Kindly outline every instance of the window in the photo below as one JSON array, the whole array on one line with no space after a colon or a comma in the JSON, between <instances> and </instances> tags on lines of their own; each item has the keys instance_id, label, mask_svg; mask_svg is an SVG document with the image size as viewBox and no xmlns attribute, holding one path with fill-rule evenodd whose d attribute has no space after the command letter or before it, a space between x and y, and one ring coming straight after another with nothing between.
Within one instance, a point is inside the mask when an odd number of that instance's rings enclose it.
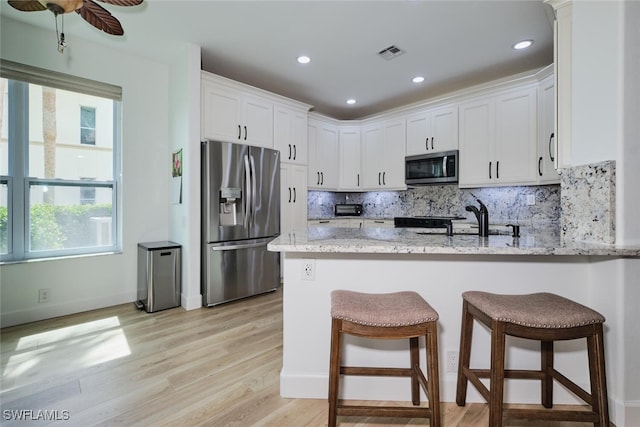
<instances>
[{"instance_id":1,"label":"window","mask_svg":"<svg viewBox=\"0 0 640 427\"><path fill-rule=\"evenodd\" d=\"M114 251L119 249L118 183L119 171L120 88L2 60L0 70L0 90L2 88L0 134L0 260L9 261Z\"/></svg>"},{"instance_id":2,"label":"window","mask_svg":"<svg viewBox=\"0 0 640 427\"><path fill-rule=\"evenodd\" d=\"M81 144L91 145L95 145L96 121L96 109L91 107L81 106L80 109L80 140Z\"/></svg>"}]
</instances>

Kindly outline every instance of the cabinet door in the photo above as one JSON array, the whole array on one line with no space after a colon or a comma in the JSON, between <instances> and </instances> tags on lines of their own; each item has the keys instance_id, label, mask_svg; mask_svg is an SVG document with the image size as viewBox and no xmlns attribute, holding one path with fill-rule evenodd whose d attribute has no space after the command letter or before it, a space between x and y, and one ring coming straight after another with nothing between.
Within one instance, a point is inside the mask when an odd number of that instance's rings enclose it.
<instances>
[{"instance_id":1,"label":"cabinet door","mask_svg":"<svg viewBox=\"0 0 640 427\"><path fill-rule=\"evenodd\" d=\"M459 143L460 153L459 176L459 185L470 187L491 183L495 175L495 165L493 149L493 143L495 131L495 103L493 98L484 98L461 104L459 108Z\"/></svg>"},{"instance_id":2,"label":"cabinet door","mask_svg":"<svg viewBox=\"0 0 640 427\"><path fill-rule=\"evenodd\" d=\"M203 79L202 83L201 128L202 138L231 142L238 142L241 135L242 130L240 126L239 112L241 107L241 98L238 93L229 89L222 87Z\"/></svg>"},{"instance_id":3,"label":"cabinet door","mask_svg":"<svg viewBox=\"0 0 640 427\"><path fill-rule=\"evenodd\" d=\"M273 103L257 97L247 95L244 98L242 106L243 119L242 124L242 142L251 145L269 148L273 148Z\"/></svg>"},{"instance_id":4,"label":"cabinet door","mask_svg":"<svg viewBox=\"0 0 640 427\"><path fill-rule=\"evenodd\" d=\"M554 82L554 76L552 75L543 80L538 90L538 182L542 184L557 183L560 181L560 176L555 168L554 164L557 154L556 140L554 131L555 123L555 105Z\"/></svg>"},{"instance_id":5,"label":"cabinet door","mask_svg":"<svg viewBox=\"0 0 640 427\"><path fill-rule=\"evenodd\" d=\"M307 227L307 168L303 166L281 163L281 234L298 229L303 229Z\"/></svg>"},{"instance_id":6,"label":"cabinet door","mask_svg":"<svg viewBox=\"0 0 640 427\"><path fill-rule=\"evenodd\" d=\"M364 128L362 136L362 170L363 174L362 179L364 189L379 189L382 185L382 159L384 155L384 148L383 129L381 125L376 124Z\"/></svg>"},{"instance_id":7,"label":"cabinet door","mask_svg":"<svg viewBox=\"0 0 640 427\"><path fill-rule=\"evenodd\" d=\"M385 123L384 128L384 149L382 161L382 187L389 190L394 189L406 189L404 173L405 144L406 138L406 129L404 120L397 120Z\"/></svg>"},{"instance_id":8,"label":"cabinet door","mask_svg":"<svg viewBox=\"0 0 640 427\"><path fill-rule=\"evenodd\" d=\"M414 155L423 154L429 151L431 139L431 116L426 112L421 112L407 117L406 122L406 155Z\"/></svg>"},{"instance_id":9,"label":"cabinet door","mask_svg":"<svg viewBox=\"0 0 640 427\"><path fill-rule=\"evenodd\" d=\"M364 220L359 218L353 218L349 219L349 227L352 228L363 228L364 226Z\"/></svg>"},{"instance_id":10,"label":"cabinet door","mask_svg":"<svg viewBox=\"0 0 640 427\"><path fill-rule=\"evenodd\" d=\"M506 93L496 97L496 104L495 173L495 183L500 184L532 184L536 182L537 165L536 120L537 115L536 88L532 87L525 89Z\"/></svg>"},{"instance_id":11,"label":"cabinet door","mask_svg":"<svg viewBox=\"0 0 640 427\"><path fill-rule=\"evenodd\" d=\"M308 131L307 126L307 113L282 106L276 106L274 110L274 147L280 151L281 155L281 161L288 163L303 165L307 165L307 135Z\"/></svg>"},{"instance_id":12,"label":"cabinet door","mask_svg":"<svg viewBox=\"0 0 640 427\"><path fill-rule=\"evenodd\" d=\"M342 190L360 190L362 185L360 164L361 154L360 129L341 129L339 135L339 144L340 148L339 159L339 188Z\"/></svg>"},{"instance_id":13,"label":"cabinet door","mask_svg":"<svg viewBox=\"0 0 640 427\"><path fill-rule=\"evenodd\" d=\"M320 162L320 187L329 190L338 188L338 154L339 150L338 145L338 130L334 127L323 126L320 130L319 141L317 145L317 152Z\"/></svg>"},{"instance_id":14,"label":"cabinet door","mask_svg":"<svg viewBox=\"0 0 640 427\"><path fill-rule=\"evenodd\" d=\"M324 190L333 190L337 189L338 181L338 132L335 126L315 120L309 120L308 127L308 143L309 163L308 182L309 188Z\"/></svg>"},{"instance_id":15,"label":"cabinet door","mask_svg":"<svg viewBox=\"0 0 640 427\"><path fill-rule=\"evenodd\" d=\"M431 115L432 121L432 126L433 139L430 147L434 152L441 151L455 150L458 149L458 111L457 107L444 107L433 110Z\"/></svg>"}]
</instances>

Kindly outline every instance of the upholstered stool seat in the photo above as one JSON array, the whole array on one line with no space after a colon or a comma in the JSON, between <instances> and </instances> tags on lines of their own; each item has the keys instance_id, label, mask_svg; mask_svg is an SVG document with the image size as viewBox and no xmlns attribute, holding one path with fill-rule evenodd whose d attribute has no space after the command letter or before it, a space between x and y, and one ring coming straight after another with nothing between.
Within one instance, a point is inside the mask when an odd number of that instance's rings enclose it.
<instances>
[{"instance_id":1,"label":"upholstered stool seat","mask_svg":"<svg viewBox=\"0 0 640 427\"><path fill-rule=\"evenodd\" d=\"M605 319L601 314L585 306L563 297L549 293L540 293L524 295L501 295L475 291L469 291L462 294L463 301L460 352L456 401L459 406L465 406L467 385L470 381L489 404L489 423L491 427L502 426L503 418L537 419L592 422L596 425L609 427L609 421L604 358L603 324ZM590 373L590 392L586 391L555 369L553 365L553 341L579 339L586 338ZM539 370L505 370L505 339L507 335L541 341L541 366ZM510 409L504 407L504 378L536 380L541 381L541 402L545 409ZM491 369L471 369L469 365L474 318L491 329ZM553 383L554 379L591 406L591 411L553 409ZM489 377L489 388L479 379Z\"/></svg>"},{"instance_id":2,"label":"upholstered stool seat","mask_svg":"<svg viewBox=\"0 0 640 427\"><path fill-rule=\"evenodd\" d=\"M329 427L335 426L339 415L349 415L391 417L423 417L430 418L430 426L440 426L437 327L438 314L421 296L414 292L401 292L386 294L371 294L340 290L336 290L331 293L331 312L332 320L329 381ZM349 405L344 401L338 399L340 375L390 376L411 377L411 398L413 406L377 406ZM341 339L343 334L347 334L375 339L409 339L409 350L410 368L393 368L341 366ZM427 377L421 370L419 360L419 339L425 336L426 350L426 365ZM425 390L429 403L429 407L420 406L420 385Z\"/></svg>"}]
</instances>

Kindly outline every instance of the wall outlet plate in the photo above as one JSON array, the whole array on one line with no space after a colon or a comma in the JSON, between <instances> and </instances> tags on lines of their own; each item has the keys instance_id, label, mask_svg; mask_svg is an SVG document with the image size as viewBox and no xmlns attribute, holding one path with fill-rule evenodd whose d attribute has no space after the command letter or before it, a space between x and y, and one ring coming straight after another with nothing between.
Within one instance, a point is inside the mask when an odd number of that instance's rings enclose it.
<instances>
[{"instance_id":1,"label":"wall outlet plate","mask_svg":"<svg viewBox=\"0 0 640 427\"><path fill-rule=\"evenodd\" d=\"M46 289L40 289L38 295L38 302L41 303L46 303L50 301L50 289L48 288L44 288Z\"/></svg>"},{"instance_id":2,"label":"wall outlet plate","mask_svg":"<svg viewBox=\"0 0 640 427\"><path fill-rule=\"evenodd\" d=\"M315 260L313 259L304 259L303 262L301 275L302 273L302 280L313 281L315 280Z\"/></svg>"}]
</instances>

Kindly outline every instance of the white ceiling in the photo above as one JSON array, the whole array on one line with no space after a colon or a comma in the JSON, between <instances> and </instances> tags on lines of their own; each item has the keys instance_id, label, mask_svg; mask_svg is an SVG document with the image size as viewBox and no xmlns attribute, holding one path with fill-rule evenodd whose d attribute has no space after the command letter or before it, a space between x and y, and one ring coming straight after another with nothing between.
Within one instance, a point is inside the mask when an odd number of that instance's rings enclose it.
<instances>
[{"instance_id":1,"label":"white ceiling","mask_svg":"<svg viewBox=\"0 0 640 427\"><path fill-rule=\"evenodd\" d=\"M65 36L71 50L76 37L154 58L160 58L177 44L192 43L202 47L202 69L313 105L315 111L339 119L356 119L429 98L457 89L545 66L553 62L553 34L549 8L541 0L475 1L398 0L384 1L284 1L146 0L141 6L123 7L101 4L120 20L125 30L124 37L109 36L96 30L75 14L65 15ZM51 29L55 50L55 27L53 15L47 11L26 13L15 10L2 0L0 13L23 22ZM407 52L389 62L380 58L377 53L392 44ZM511 46L522 39L534 39L534 46L523 51L513 50ZM295 60L302 53L313 58L310 64L300 65ZM410 79L418 74L425 76L426 81L418 86ZM358 99L354 106L345 105L348 98Z\"/></svg>"}]
</instances>

